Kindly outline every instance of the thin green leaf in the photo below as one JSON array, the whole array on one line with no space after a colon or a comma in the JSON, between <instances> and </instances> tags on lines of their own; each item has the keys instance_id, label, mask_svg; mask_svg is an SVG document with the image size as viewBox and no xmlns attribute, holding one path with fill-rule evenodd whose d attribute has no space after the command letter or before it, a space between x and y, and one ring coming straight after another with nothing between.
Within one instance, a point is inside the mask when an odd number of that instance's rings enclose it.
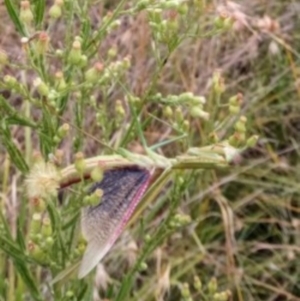
<instances>
[{"instance_id":1,"label":"thin green leaf","mask_svg":"<svg viewBox=\"0 0 300 301\"><path fill-rule=\"evenodd\" d=\"M41 301L43 300L40 294L35 282L30 273L28 268L24 262L23 261L15 260L14 263L14 265L22 279L24 283L27 287L32 297L37 301Z\"/></svg>"},{"instance_id":2,"label":"thin green leaf","mask_svg":"<svg viewBox=\"0 0 300 301\"><path fill-rule=\"evenodd\" d=\"M4 233L6 237L12 240L12 236L9 225L8 224L7 220L4 215L4 214L1 209L0 212L0 216L1 224L3 227L3 231L5 231L5 233Z\"/></svg>"},{"instance_id":3,"label":"thin green leaf","mask_svg":"<svg viewBox=\"0 0 300 301\"><path fill-rule=\"evenodd\" d=\"M72 226L74 226L77 222L79 218L80 214L79 210L78 212L77 212L62 226L62 230L64 231L71 227Z\"/></svg>"},{"instance_id":4,"label":"thin green leaf","mask_svg":"<svg viewBox=\"0 0 300 301\"><path fill-rule=\"evenodd\" d=\"M19 150L13 141L13 139L11 136L10 131L6 124L5 120L4 120L0 129L0 139L10 156L10 158L17 168L23 173L27 173L29 170L28 166L24 158Z\"/></svg>"},{"instance_id":5,"label":"thin green leaf","mask_svg":"<svg viewBox=\"0 0 300 301\"><path fill-rule=\"evenodd\" d=\"M123 7L126 2L125 0L120 0L116 8L114 10L111 16L107 21L105 24L103 24L96 34L95 36L86 47L84 50L86 53L93 45L97 45L97 44L105 33L110 24L114 21L119 14ZM89 54L89 57L93 57L95 54L95 50L91 50L93 51ZM97 47L94 48L97 49Z\"/></svg>"},{"instance_id":6,"label":"thin green leaf","mask_svg":"<svg viewBox=\"0 0 300 301\"><path fill-rule=\"evenodd\" d=\"M27 126L32 128L36 128L37 127L36 124L31 121L27 119L23 118L20 116L15 115L15 116L7 118L6 121L8 125L14 125Z\"/></svg>"},{"instance_id":7,"label":"thin green leaf","mask_svg":"<svg viewBox=\"0 0 300 301\"><path fill-rule=\"evenodd\" d=\"M34 128L38 127L37 126L35 122L24 116L19 112L12 106L9 103L4 97L0 95L0 109L4 111L4 114L8 115L10 117L6 118L6 123L9 124L13 124L17 125L28 126Z\"/></svg>"},{"instance_id":8,"label":"thin green leaf","mask_svg":"<svg viewBox=\"0 0 300 301\"><path fill-rule=\"evenodd\" d=\"M69 94L66 94L66 95L62 97L58 100L59 114L61 116L66 108L67 106L68 101L69 97Z\"/></svg>"},{"instance_id":9,"label":"thin green leaf","mask_svg":"<svg viewBox=\"0 0 300 301\"><path fill-rule=\"evenodd\" d=\"M92 29L91 25L91 21L88 19L84 19L82 22L82 32L81 36L84 37L83 44L82 43L82 48L85 49L89 40L89 39L91 35L91 29Z\"/></svg>"},{"instance_id":10,"label":"thin green leaf","mask_svg":"<svg viewBox=\"0 0 300 301\"><path fill-rule=\"evenodd\" d=\"M86 293L88 289L88 285L85 283L84 283L80 285L80 293L79 291L77 299L78 301L83 300L87 300L83 298L86 298Z\"/></svg>"},{"instance_id":11,"label":"thin green leaf","mask_svg":"<svg viewBox=\"0 0 300 301\"><path fill-rule=\"evenodd\" d=\"M39 133L40 147L42 154L47 158L49 153L51 153L52 147L52 138L54 138L50 135L47 135L47 134L46 130L42 129Z\"/></svg>"},{"instance_id":12,"label":"thin green leaf","mask_svg":"<svg viewBox=\"0 0 300 301\"><path fill-rule=\"evenodd\" d=\"M8 240L5 236L1 236L3 237L0 237L0 248L3 252L7 254L7 256L15 260L18 260L26 262L31 262L33 261L29 258L31 257L26 256L23 251L19 249L18 245L13 241L9 239Z\"/></svg>"},{"instance_id":13,"label":"thin green leaf","mask_svg":"<svg viewBox=\"0 0 300 301\"><path fill-rule=\"evenodd\" d=\"M58 283L60 284L65 283L70 280L70 279L73 275L73 274L77 273L78 270L81 262L82 261L78 260L76 262L66 268L62 271L58 273L50 283L50 285L54 285Z\"/></svg>"},{"instance_id":14,"label":"thin green leaf","mask_svg":"<svg viewBox=\"0 0 300 301\"><path fill-rule=\"evenodd\" d=\"M43 299L39 296L39 292L29 272L28 268L26 264L27 262L31 263L32 261L29 257L25 255L23 251L19 249L15 242L11 240L6 238L5 236L1 236L0 239L0 249L9 257L14 261L14 265L15 267L18 271L24 282L27 286L30 292L34 299L39 301Z\"/></svg>"},{"instance_id":15,"label":"thin green leaf","mask_svg":"<svg viewBox=\"0 0 300 301\"><path fill-rule=\"evenodd\" d=\"M125 300L128 295L129 290L132 288L133 284L133 278L131 274L127 276L123 279L122 284L118 293L116 297L115 298L116 301Z\"/></svg>"},{"instance_id":16,"label":"thin green leaf","mask_svg":"<svg viewBox=\"0 0 300 301\"><path fill-rule=\"evenodd\" d=\"M55 231L59 230L60 224L60 218L56 209L55 206L51 200L48 203L47 210L49 214L52 229L56 230Z\"/></svg>"},{"instance_id":17,"label":"thin green leaf","mask_svg":"<svg viewBox=\"0 0 300 301\"><path fill-rule=\"evenodd\" d=\"M15 26L17 31L20 32L23 36L27 36L26 35L23 24L19 18L19 16L14 4L12 1L13 0L4 0L4 3L6 7L8 13L11 19Z\"/></svg>"},{"instance_id":18,"label":"thin green leaf","mask_svg":"<svg viewBox=\"0 0 300 301\"><path fill-rule=\"evenodd\" d=\"M41 29L41 26L43 21L45 9L45 0L37 0L34 2L35 8L35 23L38 29Z\"/></svg>"},{"instance_id":19,"label":"thin green leaf","mask_svg":"<svg viewBox=\"0 0 300 301\"><path fill-rule=\"evenodd\" d=\"M57 210L55 206L54 202L50 201L49 200L47 208L49 215L51 223L51 226L54 231L58 241L59 247L62 252L62 265L66 264L65 263L65 261L68 256L65 244L64 243L64 239L61 230L61 220Z\"/></svg>"},{"instance_id":20,"label":"thin green leaf","mask_svg":"<svg viewBox=\"0 0 300 301\"><path fill-rule=\"evenodd\" d=\"M24 235L22 228L18 227L17 230L17 235L16 240L18 244L21 249L21 250L25 251L26 250L26 246L25 242Z\"/></svg>"}]
</instances>

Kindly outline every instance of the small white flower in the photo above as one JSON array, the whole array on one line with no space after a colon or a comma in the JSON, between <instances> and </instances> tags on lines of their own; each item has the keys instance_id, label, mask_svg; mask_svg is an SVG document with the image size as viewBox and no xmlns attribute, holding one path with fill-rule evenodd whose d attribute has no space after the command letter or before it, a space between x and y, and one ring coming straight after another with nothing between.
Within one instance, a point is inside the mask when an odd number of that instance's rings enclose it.
<instances>
[{"instance_id":1,"label":"small white flower","mask_svg":"<svg viewBox=\"0 0 300 301\"><path fill-rule=\"evenodd\" d=\"M61 177L56 167L52 163L48 163L43 161L40 161L35 164L31 170L25 182L27 194L29 198L46 198L50 196L57 196L57 191L59 187L59 182Z\"/></svg>"},{"instance_id":2,"label":"small white flower","mask_svg":"<svg viewBox=\"0 0 300 301\"><path fill-rule=\"evenodd\" d=\"M38 77L33 80L33 85L35 88L39 86L42 82L41 78Z\"/></svg>"},{"instance_id":3,"label":"small white flower","mask_svg":"<svg viewBox=\"0 0 300 301\"><path fill-rule=\"evenodd\" d=\"M272 40L269 45L268 49L270 54L273 56L280 54L280 49L278 43L273 40Z\"/></svg>"},{"instance_id":4,"label":"small white flower","mask_svg":"<svg viewBox=\"0 0 300 301\"><path fill-rule=\"evenodd\" d=\"M23 44L27 44L29 41L30 40L26 37L22 37L21 40L22 45Z\"/></svg>"}]
</instances>

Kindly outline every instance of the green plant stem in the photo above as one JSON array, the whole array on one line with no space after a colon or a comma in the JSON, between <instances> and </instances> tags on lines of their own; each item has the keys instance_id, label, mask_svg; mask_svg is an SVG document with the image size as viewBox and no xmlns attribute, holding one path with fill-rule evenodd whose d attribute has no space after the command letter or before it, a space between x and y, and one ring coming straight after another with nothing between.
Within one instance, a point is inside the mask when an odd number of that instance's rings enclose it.
<instances>
[{"instance_id":1,"label":"green plant stem","mask_svg":"<svg viewBox=\"0 0 300 301\"><path fill-rule=\"evenodd\" d=\"M4 214L5 210L5 204L4 202L7 191L9 175L10 165L10 160L8 154L5 158L4 164L3 165L4 167L3 172L2 187L2 191L3 195L0 200L1 203L0 206L1 213ZM5 274L5 255L3 252L1 257L0 255L0 272L2 276L3 278Z\"/></svg>"},{"instance_id":2,"label":"green plant stem","mask_svg":"<svg viewBox=\"0 0 300 301\"><path fill-rule=\"evenodd\" d=\"M29 127L25 127L25 156L27 163L30 163L30 159L32 152L32 147L31 132L31 128ZM29 101L25 101L24 105L25 107L25 116L30 119L30 113L31 105Z\"/></svg>"},{"instance_id":3,"label":"green plant stem","mask_svg":"<svg viewBox=\"0 0 300 301\"><path fill-rule=\"evenodd\" d=\"M14 301L15 299L15 271L13 261L10 259L8 262L8 286L7 301Z\"/></svg>"}]
</instances>

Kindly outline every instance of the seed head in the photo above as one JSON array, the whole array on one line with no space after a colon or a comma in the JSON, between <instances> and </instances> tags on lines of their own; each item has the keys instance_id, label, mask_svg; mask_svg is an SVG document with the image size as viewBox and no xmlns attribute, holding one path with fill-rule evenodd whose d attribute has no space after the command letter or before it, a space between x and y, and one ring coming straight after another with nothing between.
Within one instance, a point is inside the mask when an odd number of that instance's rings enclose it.
<instances>
[{"instance_id":1,"label":"seed head","mask_svg":"<svg viewBox=\"0 0 300 301\"><path fill-rule=\"evenodd\" d=\"M57 196L57 190L59 187L59 182L61 177L58 171L55 166L51 163L43 162L45 161L40 161L35 164L31 170L25 182L27 194L30 199L35 198L42 198L44 199L50 196Z\"/></svg>"}]
</instances>

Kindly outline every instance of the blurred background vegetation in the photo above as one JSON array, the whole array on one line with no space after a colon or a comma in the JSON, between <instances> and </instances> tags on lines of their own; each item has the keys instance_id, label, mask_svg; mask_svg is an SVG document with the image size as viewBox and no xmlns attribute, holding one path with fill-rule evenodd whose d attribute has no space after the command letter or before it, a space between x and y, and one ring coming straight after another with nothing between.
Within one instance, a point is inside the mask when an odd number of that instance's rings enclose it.
<instances>
[{"instance_id":1,"label":"blurred background vegetation","mask_svg":"<svg viewBox=\"0 0 300 301\"><path fill-rule=\"evenodd\" d=\"M80 1L6 1L0 1L0 110L1 116L0 143L1 214L0 263L0 300L219 300L260 301L300 300L300 225L299 192L300 66L300 3L294 0L212 1L199 0L177 1ZM143 214L142 219L127 230L93 275L81 281L72 278L54 289L48 284L52 277L65 267L66 263L55 261L59 247L56 240L69 240L76 228L73 220L70 232L55 232L54 241L46 240L52 253L45 260L31 243L29 232L33 208L24 190L24 178L38 150L45 159L52 153L66 166L74 161L74 155L80 151L87 157L112 153L105 145L115 148L123 146L137 153L145 152L140 129L149 146L165 141L171 142L156 149L168 158L184 153L191 146L204 146L212 141L211 134L217 132L218 140L226 136L230 125L214 130L219 120L226 119L226 110L222 109L234 94L242 98L242 114L247 115L247 133L260 136L257 146L244 152L240 160L225 170L183 172L175 176L172 185L167 185L159 197ZM184 106L174 105L168 95L179 95L186 92L206 97L205 111L211 116L207 122ZM81 206L70 209L49 209L52 227L58 227ZM80 203L83 184L78 184L64 194L62 204ZM169 220L175 213L191 217L189 225L170 226ZM72 258L66 255L67 262L82 256L78 247ZM219 91L213 90L215 76L219 76ZM141 122L137 127L133 117L137 111ZM72 242L68 243L66 250L71 250Z\"/></svg>"}]
</instances>

